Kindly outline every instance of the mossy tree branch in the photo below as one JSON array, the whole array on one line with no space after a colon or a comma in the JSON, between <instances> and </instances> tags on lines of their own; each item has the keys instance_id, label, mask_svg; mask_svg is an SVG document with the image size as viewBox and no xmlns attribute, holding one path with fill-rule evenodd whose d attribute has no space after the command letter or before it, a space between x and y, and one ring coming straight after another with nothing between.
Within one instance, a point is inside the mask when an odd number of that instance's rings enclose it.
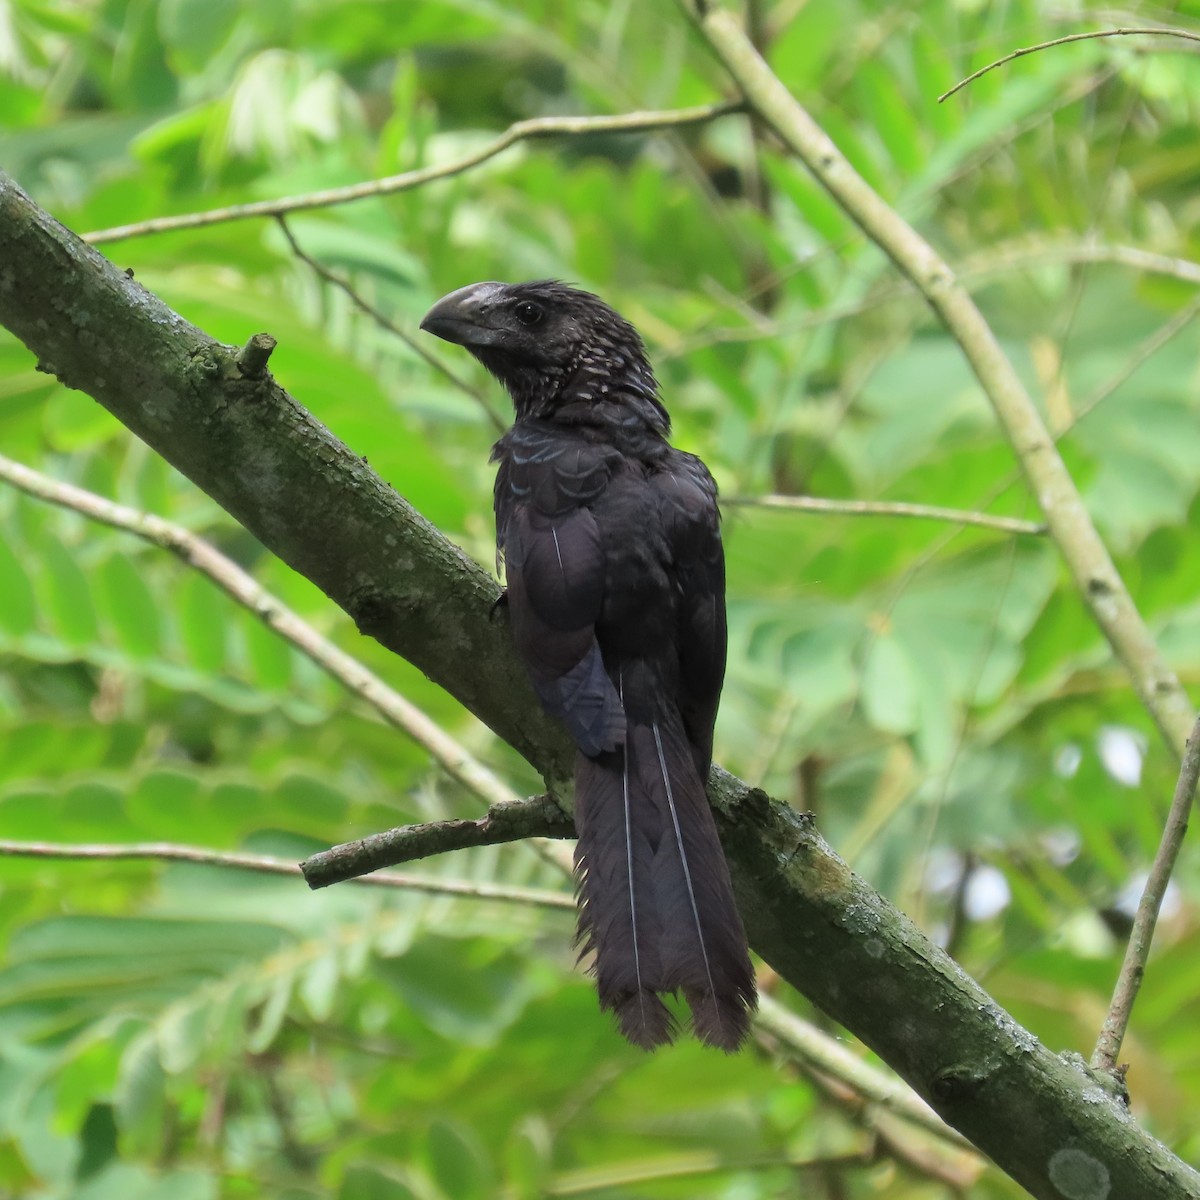
<instances>
[{"instance_id":1,"label":"mossy tree branch","mask_svg":"<svg viewBox=\"0 0 1200 1200\"><path fill-rule=\"evenodd\" d=\"M0 173L0 320L38 356L38 368L89 394L214 499L287 564L311 580L353 617L360 630L415 664L557 782L569 776L569 752L562 731L540 715L501 620L488 620L500 591L497 583L415 511L398 492L284 391L252 352L249 371L245 353L221 344L187 321L38 208L10 179Z\"/></svg>"},{"instance_id":2,"label":"mossy tree branch","mask_svg":"<svg viewBox=\"0 0 1200 1200\"><path fill-rule=\"evenodd\" d=\"M0 320L66 385L86 391L230 512L284 561L314 581L369 634L414 663L466 705L554 783L564 779L569 756L564 736L540 714L501 624L489 617L498 586L268 376L247 378L237 366L237 351L205 335L39 209L9 178L0 173ZM1200 1176L1137 1127L1085 1068L1050 1052L1016 1023L940 950L831 852L805 818L717 768L710 788L752 945L781 975L875 1049L944 1117L1038 1197L1083 1196L1079 1182L1104 1181L1091 1194L1166 1200L1200 1191Z\"/></svg>"}]
</instances>

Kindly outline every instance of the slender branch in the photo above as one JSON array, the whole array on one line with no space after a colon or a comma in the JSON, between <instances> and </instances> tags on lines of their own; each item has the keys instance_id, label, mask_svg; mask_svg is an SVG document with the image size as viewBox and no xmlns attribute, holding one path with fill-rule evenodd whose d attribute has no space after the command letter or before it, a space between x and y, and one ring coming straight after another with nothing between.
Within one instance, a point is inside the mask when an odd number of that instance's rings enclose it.
<instances>
[{"instance_id":1,"label":"slender branch","mask_svg":"<svg viewBox=\"0 0 1200 1200\"><path fill-rule=\"evenodd\" d=\"M317 853L299 865L309 887L314 890L359 877L380 869L458 849L511 842L532 837L570 838L575 836L573 824L549 796L539 796L491 807L483 817L473 820L450 820L407 825L379 833Z\"/></svg>"},{"instance_id":2,"label":"slender branch","mask_svg":"<svg viewBox=\"0 0 1200 1200\"><path fill-rule=\"evenodd\" d=\"M702 124L741 110L740 103L723 102L674 110L633 112L608 116L542 117L519 121L477 150L451 161L349 186L271 200L260 201L187 214L162 217L83 234L83 240L95 246L141 236L259 217L274 217L300 211L334 206L370 197L395 194L471 170L522 141L556 135L575 136L597 133L644 132Z\"/></svg>"},{"instance_id":3,"label":"slender branch","mask_svg":"<svg viewBox=\"0 0 1200 1200\"><path fill-rule=\"evenodd\" d=\"M1135 1000L1142 982L1162 901L1187 830L1190 811L1200 775L1200 717L1198 717L1189 739L1161 839L1138 907L1110 1007L1091 1058L1092 1068L1114 1071Z\"/></svg>"},{"instance_id":4,"label":"slender branch","mask_svg":"<svg viewBox=\"0 0 1200 1200\"><path fill-rule=\"evenodd\" d=\"M1014 534L1043 535L1047 533L1047 525L1022 519L915 503L855 500L834 500L807 496L766 495L762 496L736 496L723 499L725 506L758 507L834 515L899 517L937 520L994 529Z\"/></svg>"},{"instance_id":5,"label":"slender branch","mask_svg":"<svg viewBox=\"0 0 1200 1200\"><path fill-rule=\"evenodd\" d=\"M294 255L325 281L342 291L358 307L382 328L391 333L423 361L471 398L482 408L492 425L498 430L503 431L504 422L494 410L482 392L441 362L439 358L399 326L358 292L348 280L328 268L304 251L295 237L284 215L277 213L276 220Z\"/></svg>"},{"instance_id":6,"label":"slender branch","mask_svg":"<svg viewBox=\"0 0 1200 1200\"><path fill-rule=\"evenodd\" d=\"M1200 42L1200 34L1175 28L1150 27L1146 28L1119 28L1071 34L1015 50L979 69L960 81L937 98L942 102L985 74L1016 59L1050 48L1081 41L1126 36L1167 36L1196 42Z\"/></svg>"},{"instance_id":7,"label":"slender branch","mask_svg":"<svg viewBox=\"0 0 1200 1200\"><path fill-rule=\"evenodd\" d=\"M301 865L277 857L239 852L225 852L181 844L161 842L117 844L94 843L68 844L37 841L31 842L0 839L0 856L95 861L132 860L181 861L204 865L296 877L302 877ZM502 901L560 909L573 909L575 905L572 896L547 890L483 882L469 882L390 872L361 876L349 881L361 885L397 888L479 899Z\"/></svg>"},{"instance_id":8,"label":"slender branch","mask_svg":"<svg viewBox=\"0 0 1200 1200\"><path fill-rule=\"evenodd\" d=\"M451 777L491 806L519 801L517 794L415 705L322 635L270 593L237 564L189 530L158 517L113 502L75 486L48 477L0 455L0 478L34 497L77 512L93 520L133 534L172 553L209 578L238 603L248 609L341 684L371 705L386 721L424 747Z\"/></svg>"},{"instance_id":9,"label":"slender branch","mask_svg":"<svg viewBox=\"0 0 1200 1200\"><path fill-rule=\"evenodd\" d=\"M1110 263L1126 266L1143 272L1171 277L1192 285L1200 285L1200 263L1187 259L1153 252L1140 247L1087 240L1076 243L1035 240L1016 244L1003 245L965 259L959 266L959 276L982 277L1025 266L1043 266L1048 262L1099 264Z\"/></svg>"},{"instance_id":10,"label":"slender branch","mask_svg":"<svg viewBox=\"0 0 1200 1200\"><path fill-rule=\"evenodd\" d=\"M1181 756L1195 714L1176 676L1164 660L1096 530L1069 473L1032 400L975 303L937 252L869 186L757 53L732 15L725 8L697 6L693 0L682 1L754 111L761 115L846 212L916 286L961 349L1010 442L1079 591L1169 747Z\"/></svg>"}]
</instances>

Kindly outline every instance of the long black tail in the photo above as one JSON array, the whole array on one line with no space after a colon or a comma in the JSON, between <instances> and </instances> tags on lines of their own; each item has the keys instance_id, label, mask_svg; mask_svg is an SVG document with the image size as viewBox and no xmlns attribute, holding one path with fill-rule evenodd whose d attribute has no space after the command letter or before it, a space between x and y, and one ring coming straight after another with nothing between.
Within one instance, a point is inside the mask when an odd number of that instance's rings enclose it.
<instances>
[{"instance_id":1,"label":"long black tail","mask_svg":"<svg viewBox=\"0 0 1200 1200\"><path fill-rule=\"evenodd\" d=\"M731 1053L746 1036L755 999L754 979L742 925L733 898L729 874L710 808L678 716L648 724L629 722L624 747L594 757L576 756L576 863L581 897L579 938L585 952L593 950L601 1007L614 1011L622 1033L633 1043L648 1049L672 1041L675 1021L660 996L681 990L690 1007L694 1031L702 1041Z\"/></svg>"}]
</instances>

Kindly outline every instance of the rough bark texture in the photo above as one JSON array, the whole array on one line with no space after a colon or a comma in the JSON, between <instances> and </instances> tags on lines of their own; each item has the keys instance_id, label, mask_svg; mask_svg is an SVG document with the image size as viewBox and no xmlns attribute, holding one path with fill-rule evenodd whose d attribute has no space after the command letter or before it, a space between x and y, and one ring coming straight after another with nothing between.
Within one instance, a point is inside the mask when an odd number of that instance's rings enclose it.
<instances>
[{"instance_id":1,"label":"rough bark texture","mask_svg":"<svg viewBox=\"0 0 1200 1200\"><path fill-rule=\"evenodd\" d=\"M212 341L38 209L7 177L0 173L0 318L62 382L88 392L222 505L283 560L312 579L368 633L427 672L554 781L566 776L567 740L540 713L501 624L488 619L498 586L270 379L242 377L235 350ZM1121 1105L1084 1066L1049 1051L1001 1009L945 955L830 851L805 818L718 769L710 787L752 946L784 977L872 1047L943 1115L1035 1196L1054 1200L1172 1200L1200 1194L1200 1176L1139 1128Z\"/></svg>"}]
</instances>

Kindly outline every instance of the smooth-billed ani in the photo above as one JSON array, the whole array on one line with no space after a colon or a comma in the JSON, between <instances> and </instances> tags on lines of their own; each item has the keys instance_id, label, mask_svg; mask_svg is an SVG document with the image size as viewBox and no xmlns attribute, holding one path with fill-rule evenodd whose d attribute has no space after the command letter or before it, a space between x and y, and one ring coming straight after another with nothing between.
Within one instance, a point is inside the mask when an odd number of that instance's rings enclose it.
<instances>
[{"instance_id":1,"label":"smooth-billed ani","mask_svg":"<svg viewBox=\"0 0 1200 1200\"><path fill-rule=\"evenodd\" d=\"M700 459L669 446L669 420L641 339L633 327L596 296L551 280L511 285L486 281L457 290L440 300L423 319L422 329L467 348L510 392L517 420L494 447L497 546L505 561L508 605L515 641L546 711L563 720L578 748L575 772L581 943L593 952L600 999L631 1042L649 1049L673 1039L674 1022L661 994L683 991L699 1038L730 1052L746 1035L756 990L746 942L705 789L726 655L724 568L715 483Z\"/></svg>"}]
</instances>

